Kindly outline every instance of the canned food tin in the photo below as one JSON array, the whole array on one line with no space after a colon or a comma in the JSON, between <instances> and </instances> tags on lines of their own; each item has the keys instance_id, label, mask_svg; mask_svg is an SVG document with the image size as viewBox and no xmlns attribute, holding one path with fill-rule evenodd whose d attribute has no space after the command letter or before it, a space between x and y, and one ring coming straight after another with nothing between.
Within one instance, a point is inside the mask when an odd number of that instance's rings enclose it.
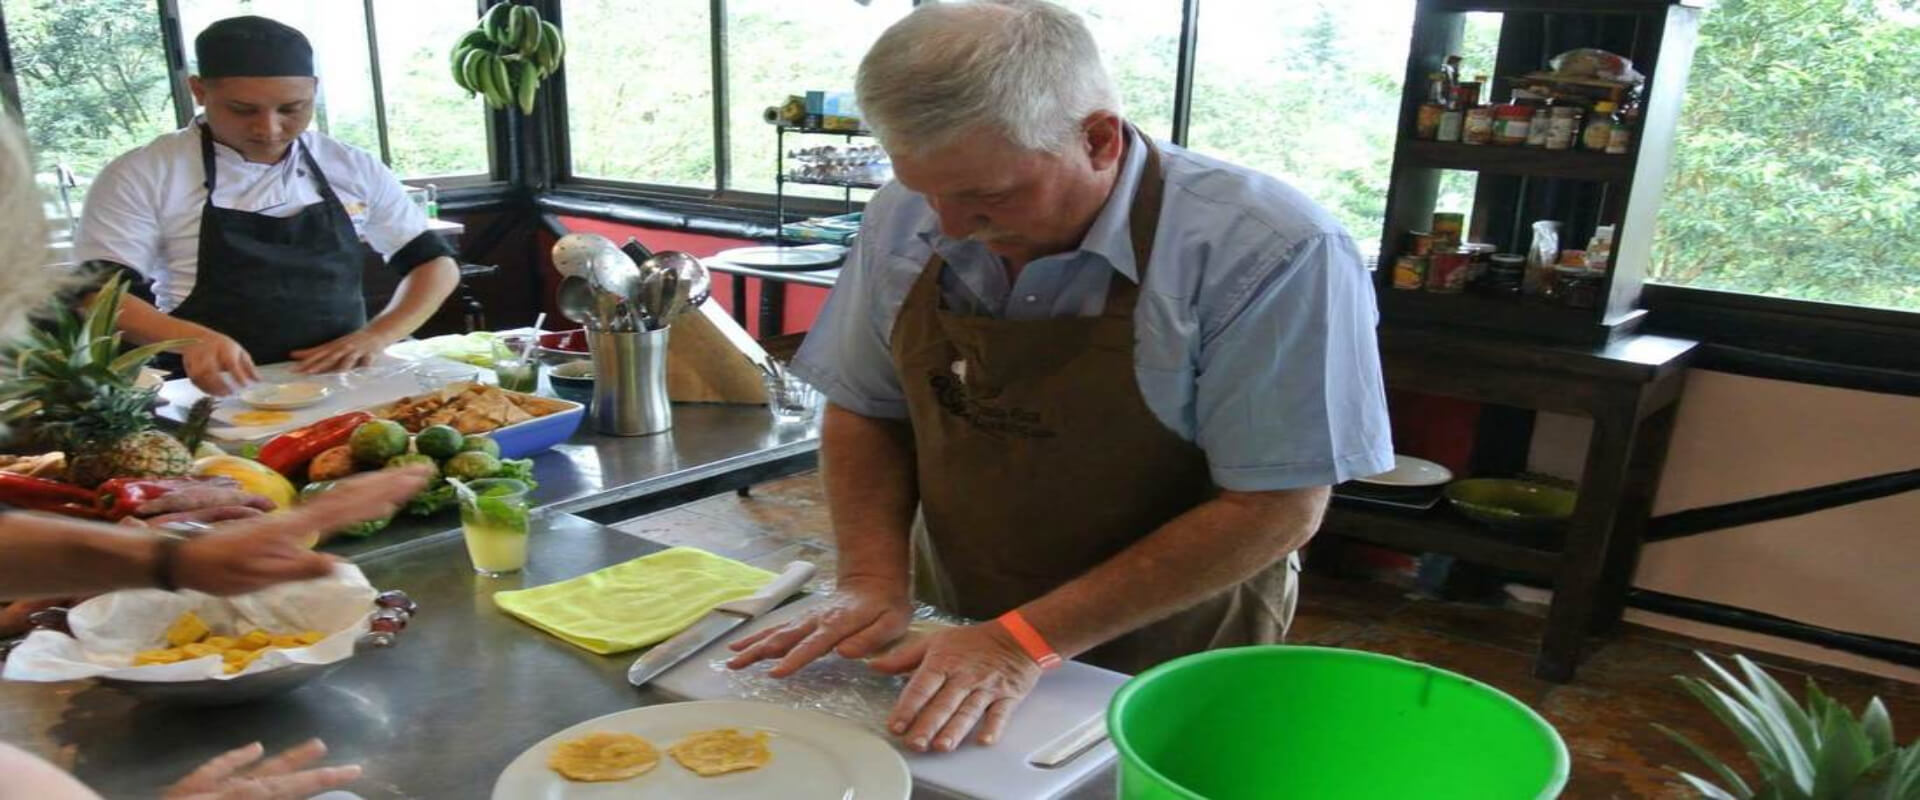
<instances>
[{"instance_id":1,"label":"canned food tin","mask_svg":"<svg viewBox=\"0 0 1920 800\"><path fill-rule=\"evenodd\" d=\"M1407 245L1406 254L1414 256L1429 256L1434 248L1435 237L1428 232L1408 232L1407 237Z\"/></svg>"},{"instance_id":2,"label":"canned food tin","mask_svg":"<svg viewBox=\"0 0 1920 800\"><path fill-rule=\"evenodd\" d=\"M1434 250L1451 250L1459 245L1463 237L1465 214L1452 212L1438 212L1433 215L1431 230Z\"/></svg>"},{"instance_id":3,"label":"canned food tin","mask_svg":"<svg viewBox=\"0 0 1920 800\"><path fill-rule=\"evenodd\" d=\"M1429 257L1426 287L1429 292L1450 294L1461 292L1465 287L1468 275L1469 258L1466 254L1457 252L1438 252Z\"/></svg>"},{"instance_id":4,"label":"canned food tin","mask_svg":"<svg viewBox=\"0 0 1920 800\"><path fill-rule=\"evenodd\" d=\"M1418 290L1424 287L1428 265L1428 258L1408 255L1398 257L1395 262L1393 273L1393 288L1399 290Z\"/></svg>"}]
</instances>

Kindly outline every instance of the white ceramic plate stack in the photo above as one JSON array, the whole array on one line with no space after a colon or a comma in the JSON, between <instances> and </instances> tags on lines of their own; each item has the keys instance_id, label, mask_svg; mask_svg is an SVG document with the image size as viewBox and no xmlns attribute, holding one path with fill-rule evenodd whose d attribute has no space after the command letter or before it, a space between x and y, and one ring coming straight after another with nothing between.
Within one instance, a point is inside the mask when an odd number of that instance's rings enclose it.
<instances>
[{"instance_id":1,"label":"white ceramic plate stack","mask_svg":"<svg viewBox=\"0 0 1920 800\"><path fill-rule=\"evenodd\" d=\"M1453 480L1453 473L1443 465L1427 460L1396 453L1394 468L1388 472L1349 481L1334 487L1335 498L1361 504L1414 513L1424 512L1438 504L1445 486Z\"/></svg>"}]
</instances>

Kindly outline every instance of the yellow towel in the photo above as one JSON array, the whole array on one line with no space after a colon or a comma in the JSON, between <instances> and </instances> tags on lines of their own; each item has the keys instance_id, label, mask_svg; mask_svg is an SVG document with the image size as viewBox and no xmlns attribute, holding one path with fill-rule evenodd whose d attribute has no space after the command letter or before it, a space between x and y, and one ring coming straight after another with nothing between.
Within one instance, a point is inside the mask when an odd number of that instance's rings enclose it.
<instances>
[{"instance_id":1,"label":"yellow towel","mask_svg":"<svg viewBox=\"0 0 1920 800\"><path fill-rule=\"evenodd\" d=\"M716 605L753 594L775 577L773 573L697 549L677 547L573 578L539 587L495 593L494 602L503 610L570 643L602 655L628 651L663 641L692 624Z\"/></svg>"}]
</instances>

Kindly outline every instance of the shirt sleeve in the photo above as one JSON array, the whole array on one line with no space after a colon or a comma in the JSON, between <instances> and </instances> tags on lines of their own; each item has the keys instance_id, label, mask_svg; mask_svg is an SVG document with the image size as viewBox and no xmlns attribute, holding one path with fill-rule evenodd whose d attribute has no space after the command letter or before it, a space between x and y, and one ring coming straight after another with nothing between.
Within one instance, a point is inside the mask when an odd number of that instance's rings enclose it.
<instances>
[{"instance_id":1,"label":"shirt sleeve","mask_svg":"<svg viewBox=\"0 0 1920 800\"><path fill-rule=\"evenodd\" d=\"M1232 491L1266 491L1325 486L1391 469L1392 447L1376 337L1377 312L1371 284L1354 242L1346 235L1328 233L1305 240L1267 278L1241 310L1202 343L1196 391L1197 441L1206 453L1215 484Z\"/></svg>"},{"instance_id":2,"label":"shirt sleeve","mask_svg":"<svg viewBox=\"0 0 1920 800\"><path fill-rule=\"evenodd\" d=\"M148 280L157 279L163 270L161 221L158 216L161 205L147 176L140 174L137 161L143 151L133 151L112 161L98 174L88 188L74 242L73 260L81 265L96 260L130 267Z\"/></svg>"},{"instance_id":3,"label":"shirt sleeve","mask_svg":"<svg viewBox=\"0 0 1920 800\"><path fill-rule=\"evenodd\" d=\"M833 404L867 417L903 419L908 416L904 394L892 359L890 343L891 324L899 309L884 307L890 257L875 254L864 232L848 257L822 311L791 365L792 371L824 393Z\"/></svg>"},{"instance_id":4,"label":"shirt sleeve","mask_svg":"<svg viewBox=\"0 0 1920 800\"><path fill-rule=\"evenodd\" d=\"M429 220L424 212L407 197L405 187L384 164L364 153L356 153L364 171L367 211L362 233L367 242L397 271L404 273L423 261L446 254L444 245L436 250L415 243L428 233ZM428 258L400 263L426 253ZM407 260L396 256L410 256Z\"/></svg>"}]
</instances>

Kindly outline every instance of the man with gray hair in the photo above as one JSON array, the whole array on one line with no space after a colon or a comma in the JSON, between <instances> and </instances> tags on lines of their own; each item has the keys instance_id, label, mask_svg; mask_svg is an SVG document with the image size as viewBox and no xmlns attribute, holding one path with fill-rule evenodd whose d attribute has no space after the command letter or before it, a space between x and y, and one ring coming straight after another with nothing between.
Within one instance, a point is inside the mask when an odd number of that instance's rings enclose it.
<instances>
[{"instance_id":1,"label":"man with gray hair","mask_svg":"<svg viewBox=\"0 0 1920 800\"><path fill-rule=\"evenodd\" d=\"M1316 532L1332 483L1389 470L1392 455L1375 339L1376 311L1367 272L1352 240L1323 209L1278 180L1155 141L1125 122L1089 31L1076 15L1040 0L924 4L884 33L861 62L856 89L863 113L892 159L897 179L868 203L859 242L793 369L827 393L822 465L840 553L837 593L827 611L735 643L734 667L780 658L772 674L788 675L829 651L911 677L888 722L914 749L952 750L971 734L990 744L1045 668L1071 657L1131 673L1204 648L1278 641L1292 617L1298 550ZM915 595L943 609L985 621L902 642Z\"/></svg>"}]
</instances>

